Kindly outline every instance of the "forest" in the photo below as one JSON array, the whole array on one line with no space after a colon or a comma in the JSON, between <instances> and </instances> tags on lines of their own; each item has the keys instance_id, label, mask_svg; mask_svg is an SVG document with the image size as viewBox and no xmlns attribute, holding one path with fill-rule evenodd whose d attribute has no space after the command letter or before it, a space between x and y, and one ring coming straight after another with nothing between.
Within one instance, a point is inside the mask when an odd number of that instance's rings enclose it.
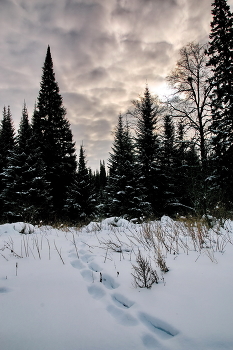
<instances>
[{"instance_id":1,"label":"forest","mask_svg":"<svg viewBox=\"0 0 233 350\"><path fill-rule=\"evenodd\" d=\"M48 47L43 68L40 88L34 112L30 122L25 102L23 107L21 121L16 134L10 108L4 107L0 130L0 222L28 221L34 223L41 221L49 223L66 221L70 223L85 222L97 217L119 216L129 219L157 218L166 215L173 217L180 215L190 215L207 218L211 215L219 217L232 215L233 187L233 16L226 0L214 1L212 8L212 18L209 42L205 44L190 42L180 50L180 56L174 68L167 77L167 82L173 93L166 101L159 101L158 97L151 94L150 87L146 85L144 93L139 99L134 100L125 115L119 115L115 130L113 143L107 164L101 160L99 170L93 171L87 167L85 150L82 144L77 157L71 129L55 75L50 47Z\"/></svg>"}]
</instances>

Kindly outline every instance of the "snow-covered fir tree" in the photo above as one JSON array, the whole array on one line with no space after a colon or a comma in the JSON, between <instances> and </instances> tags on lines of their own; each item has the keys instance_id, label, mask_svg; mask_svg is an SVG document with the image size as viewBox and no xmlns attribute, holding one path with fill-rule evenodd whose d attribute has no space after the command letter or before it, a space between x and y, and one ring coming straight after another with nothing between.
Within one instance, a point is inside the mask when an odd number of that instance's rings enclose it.
<instances>
[{"instance_id":1,"label":"snow-covered fir tree","mask_svg":"<svg viewBox=\"0 0 233 350\"><path fill-rule=\"evenodd\" d=\"M53 63L49 45L48 47L43 69L42 80L37 103L32 122L33 132L36 140L42 152L42 157L46 167L46 180L51 184L53 201L53 205L56 213L60 219L67 195L68 188L70 187L74 180L77 165L75 151L75 146L69 122L66 117L66 111L63 105L62 97L59 92L58 84L55 79L55 74L53 68Z\"/></svg>"},{"instance_id":2,"label":"snow-covered fir tree","mask_svg":"<svg viewBox=\"0 0 233 350\"><path fill-rule=\"evenodd\" d=\"M84 148L85 147L81 146L79 155L78 168L75 178L72 184L70 185L64 209L68 219L75 222L81 221L85 221L90 218L94 216L96 212L96 196L94 190L94 185L92 176L89 171L86 165L86 158Z\"/></svg>"},{"instance_id":3,"label":"snow-covered fir tree","mask_svg":"<svg viewBox=\"0 0 233 350\"><path fill-rule=\"evenodd\" d=\"M2 176L2 180L4 187L1 193L1 197L3 204L2 214L3 218L9 221L13 221L17 220L34 222L38 220L48 220L48 213L51 212L52 204L51 202L50 187L46 180L46 173L44 164L39 151L34 145L32 131L29 121L26 105L24 104L21 121L20 123L15 147L9 152L8 161L3 170Z\"/></svg>"},{"instance_id":4,"label":"snow-covered fir tree","mask_svg":"<svg viewBox=\"0 0 233 350\"><path fill-rule=\"evenodd\" d=\"M160 186L163 188L161 189L162 195L162 201L163 201L162 205L165 213L172 214L175 210L175 204L177 204L177 198L175 198L175 165L175 128L171 115L166 114L163 119L163 128L161 152L161 181Z\"/></svg>"},{"instance_id":5,"label":"snow-covered fir tree","mask_svg":"<svg viewBox=\"0 0 233 350\"><path fill-rule=\"evenodd\" d=\"M180 120L177 125L177 130L175 140L175 145L174 168L174 185L175 197L177 201L177 213L185 213L189 211L192 205L190 198L190 194L187 189L187 181L189 181L187 174L188 167L187 162L187 156L188 142L185 138L185 128L183 120Z\"/></svg>"},{"instance_id":6,"label":"snow-covered fir tree","mask_svg":"<svg viewBox=\"0 0 233 350\"><path fill-rule=\"evenodd\" d=\"M8 156L10 151L14 148L15 142L15 134L12 117L9 105L8 108L4 107L3 112L3 118L1 122L0 131L0 171L2 171L3 167L6 165Z\"/></svg>"},{"instance_id":7,"label":"snow-covered fir tree","mask_svg":"<svg viewBox=\"0 0 233 350\"><path fill-rule=\"evenodd\" d=\"M96 197L97 202L98 214L99 216L103 216L104 214L104 203L106 199L106 193L105 189L107 182L107 175L106 171L105 162L104 161L100 161L100 168L93 174L92 175L93 181Z\"/></svg>"},{"instance_id":8,"label":"snow-covered fir tree","mask_svg":"<svg viewBox=\"0 0 233 350\"><path fill-rule=\"evenodd\" d=\"M137 169L133 142L129 132L129 128L127 124L124 124L122 115L119 115L118 122L115 132L112 150L110 154L108 162L109 172L108 182L106 188L107 198L106 209L107 215L121 216L125 216L129 218L142 216L148 209L148 204L144 200L144 195L138 179L138 173Z\"/></svg>"},{"instance_id":9,"label":"snow-covered fir tree","mask_svg":"<svg viewBox=\"0 0 233 350\"><path fill-rule=\"evenodd\" d=\"M210 81L213 87L211 104L212 112L212 126L214 154L213 159L214 163L213 167L214 171L212 178L212 184L214 191L218 195L214 200L228 205L231 209L233 201L233 109L233 16L228 5L226 0L215 0L212 5L212 11L213 19L211 23L211 30L209 44L209 48L207 52L209 59L208 64L212 67L213 76Z\"/></svg>"},{"instance_id":10,"label":"snow-covered fir tree","mask_svg":"<svg viewBox=\"0 0 233 350\"><path fill-rule=\"evenodd\" d=\"M156 214L160 213L161 207L161 193L159 193L160 185L160 166L159 155L160 149L157 126L157 120L159 112L159 106L158 99L152 96L147 85L144 94L139 100L133 101L134 107L133 115L136 117L136 145L138 173L140 175L139 179L144 193L146 202L151 205L151 210L147 212L152 214L152 213Z\"/></svg>"},{"instance_id":11,"label":"snow-covered fir tree","mask_svg":"<svg viewBox=\"0 0 233 350\"><path fill-rule=\"evenodd\" d=\"M10 153L14 148L15 142L15 134L12 117L10 109L9 105L8 108L4 107L3 112L3 118L1 122L0 129L0 197L2 194L2 192L4 188L3 177L3 171L6 166L7 166L9 159L8 160ZM0 210L2 209L3 203L2 198L0 198Z\"/></svg>"}]
</instances>

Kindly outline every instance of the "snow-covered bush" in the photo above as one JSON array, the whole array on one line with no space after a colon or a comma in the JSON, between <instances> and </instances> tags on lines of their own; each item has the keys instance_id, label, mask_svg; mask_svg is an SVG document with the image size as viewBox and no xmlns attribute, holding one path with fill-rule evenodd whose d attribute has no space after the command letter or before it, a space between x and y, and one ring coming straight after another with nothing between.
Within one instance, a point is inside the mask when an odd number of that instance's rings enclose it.
<instances>
[{"instance_id":1,"label":"snow-covered bush","mask_svg":"<svg viewBox=\"0 0 233 350\"><path fill-rule=\"evenodd\" d=\"M132 275L134 278L135 285L136 287L145 288L151 288L154 283L158 283L158 276L156 270L153 269L148 259L143 257L141 254L140 249L139 251L136 260L138 266L132 265L134 272L133 271Z\"/></svg>"}]
</instances>

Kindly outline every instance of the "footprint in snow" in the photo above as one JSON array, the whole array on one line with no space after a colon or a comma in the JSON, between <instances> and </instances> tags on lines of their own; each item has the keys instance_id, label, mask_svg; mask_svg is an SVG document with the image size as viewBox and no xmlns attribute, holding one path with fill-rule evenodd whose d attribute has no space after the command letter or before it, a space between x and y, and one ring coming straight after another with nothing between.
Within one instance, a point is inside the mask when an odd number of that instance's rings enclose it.
<instances>
[{"instance_id":1,"label":"footprint in snow","mask_svg":"<svg viewBox=\"0 0 233 350\"><path fill-rule=\"evenodd\" d=\"M102 298L106 293L105 292L101 287L93 285L92 285L88 287L88 292L94 299L98 300Z\"/></svg>"},{"instance_id":2,"label":"footprint in snow","mask_svg":"<svg viewBox=\"0 0 233 350\"><path fill-rule=\"evenodd\" d=\"M10 292L10 289L9 289L5 287L0 287L0 293L6 293Z\"/></svg>"},{"instance_id":3,"label":"footprint in snow","mask_svg":"<svg viewBox=\"0 0 233 350\"><path fill-rule=\"evenodd\" d=\"M78 258L77 253L73 251L71 251L68 256L68 257L73 259L74 258Z\"/></svg>"},{"instance_id":4,"label":"footprint in snow","mask_svg":"<svg viewBox=\"0 0 233 350\"><path fill-rule=\"evenodd\" d=\"M121 308L126 309L130 308L134 303L134 302L128 299L124 296L120 294L116 293L115 293L111 296L112 298L112 299L117 306Z\"/></svg>"},{"instance_id":5,"label":"footprint in snow","mask_svg":"<svg viewBox=\"0 0 233 350\"><path fill-rule=\"evenodd\" d=\"M142 312L141 311L138 315L141 322L151 331L158 336L163 339L169 339L177 335L179 332L176 328L165 322L155 317L154 317Z\"/></svg>"},{"instance_id":6,"label":"footprint in snow","mask_svg":"<svg viewBox=\"0 0 233 350\"><path fill-rule=\"evenodd\" d=\"M79 269L80 270L84 268L85 267L79 259L77 259L72 261L71 260L71 265L75 268Z\"/></svg>"},{"instance_id":7,"label":"footprint in snow","mask_svg":"<svg viewBox=\"0 0 233 350\"><path fill-rule=\"evenodd\" d=\"M88 263L92 261L93 259L94 261L94 256L91 254L86 254L82 256L81 259L83 262Z\"/></svg>"},{"instance_id":8,"label":"footprint in snow","mask_svg":"<svg viewBox=\"0 0 233 350\"><path fill-rule=\"evenodd\" d=\"M119 285L111 276L106 274L102 274L102 282L104 286L108 289L115 289L119 287Z\"/></svg>"},{"instance_id":9,"label":"footprint in snow","mask_svg":"<svg viewBox=\"0 0 233 350\"><path fill-rule=\"evenodd\" d=\"M146 348L157 349L155 348L161 349L161 347L158 347L160 344L154 337L149 334L145 334L142 338L142 343L143 341L144 346L148 347Z\"/></svg>"},{"instance_id":10,"label":"footprint in snow","mask_svg":"<svg viewBox=\"0 0 233 350\"><path fill-rule=\"evenodd\" d=\"M101 269L103 268L99 267L99 265L94 262L90 262L88 266L91 270L95 272L99 272L103 270Z\"/></svg>"},{"instance_id":11,"label":"footprint in snow","mask_svg":"<svg viewBox=\"0 0 233 350\"><path fill-rule=\"evenodd\" d=\"M80 251L79 249L79 254L82 255L86 254L87 252L85 250L81 249Z\"/></svg>"},{"instance_id":12,"label":"footprint in snow","mask_svg":"<svg viewBox=\"0 0 233 350\"><path fill-rule=\"evenodd\" d=\"M81 274L84 279L89 282L93 282L94 280L94 276L92 271L88 269L84 269L86 270L81 271Z\"/></svg>"},{"instance_id":13,"label":"footprint in snow","mask_svg":"<svg viewBox=\"0 0 233 350\"><path fill-rule=\"evenodd\" d=\"M116 307L112 305L109 305L107 308L107 310L118 322L119 323L125 326L136 326L138 323L137 319L132 316L127 312L125 312Z\"/></svg>"}]
</instances>

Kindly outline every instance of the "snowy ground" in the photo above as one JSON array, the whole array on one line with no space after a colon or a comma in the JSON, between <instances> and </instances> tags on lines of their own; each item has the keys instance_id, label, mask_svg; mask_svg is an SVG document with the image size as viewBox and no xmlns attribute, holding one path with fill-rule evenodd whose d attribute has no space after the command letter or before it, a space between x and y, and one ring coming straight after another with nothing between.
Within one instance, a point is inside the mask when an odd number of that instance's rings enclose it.
<instances>
[{"instance_id":1,"label":"snowy ground","mask_svg":"<svg viewBox=\"0 0 233 350\"><path fill-rule=\"evenodd\" d=\"M144 225L138 225L122 220L107 219L100 223L92 223L81 229L54 229L50 227L35 227L21 223L0 225L0 350L135 350L148 349L171 350L214 350L233 349L233 305L232 301L233 281L232 275L233 257L233 222L227 222L225 230L217 228L209 232L201 231L203 235L200 244L200 228L194 228L191 238L182 225L177 224L165 216L162 221ZM153 285L151 289L134 288L131 265L136 263L138 248L144 256L150 257L160 277L159 283ZM156 263L154 249L155 245L165 259L170 271L163 275Z\"/></svg>"}]
</instances>

